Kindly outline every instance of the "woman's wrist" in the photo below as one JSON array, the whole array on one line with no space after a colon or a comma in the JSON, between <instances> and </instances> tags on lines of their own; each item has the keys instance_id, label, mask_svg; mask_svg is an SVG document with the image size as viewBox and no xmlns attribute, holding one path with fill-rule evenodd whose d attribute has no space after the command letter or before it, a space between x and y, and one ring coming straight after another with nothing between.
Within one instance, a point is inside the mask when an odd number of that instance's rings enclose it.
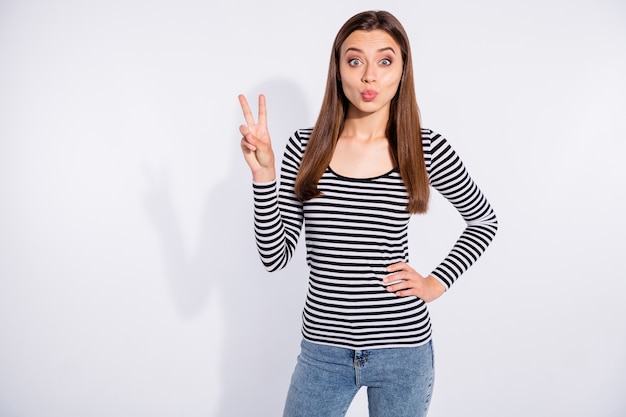
<instances>
[{"instance_id":1,"label":"woman's wrist","mask_svg":"<svg viewBox=\"0 0 626 417\"><path fill-rule=\"evenodd\" d=\"M261 183L271 182L275 180L276 179L276 175L275 170L271 169L272 170L266 170L255 172L252 174L252 178L254 182Z\"/></svg>"},{"instance_id":2,"label":"woman's wrist","mask_svg":"<svg viewBox=\"0 0 626 417\"><path fill-rule=\"evenodd\" d=\"M428 290L429 295L427 300L423 300L429 302L430 302L435 300L445 293L446 289L444 285L436 278L432 275L428 275L425 279L426 279Z\"/></svg>"}]
</instances>

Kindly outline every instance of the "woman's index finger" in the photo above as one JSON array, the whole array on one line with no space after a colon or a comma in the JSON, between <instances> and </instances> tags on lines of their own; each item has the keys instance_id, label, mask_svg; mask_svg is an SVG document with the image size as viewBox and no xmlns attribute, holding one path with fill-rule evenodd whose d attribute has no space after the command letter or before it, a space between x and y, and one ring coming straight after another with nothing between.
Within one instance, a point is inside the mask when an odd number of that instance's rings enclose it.
<instances>
[{"instance_id":1,"label":"woman's index finger","mask_svg":"<svg viewBox=\"0 0 626 417\"><path fill-rule=\"evenodd\" d=\"M252 126L255 124L253 116L249 106L247 100L243 94L240 94L238 97L243 113L246 123L248 126Z\"/></svg>"}]
</instances>

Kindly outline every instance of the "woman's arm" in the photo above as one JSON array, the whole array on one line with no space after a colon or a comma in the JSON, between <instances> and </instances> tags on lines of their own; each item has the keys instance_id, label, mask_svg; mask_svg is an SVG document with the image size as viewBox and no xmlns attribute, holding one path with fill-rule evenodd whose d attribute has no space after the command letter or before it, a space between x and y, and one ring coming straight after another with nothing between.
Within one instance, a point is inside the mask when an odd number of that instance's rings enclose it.
<instances>
[{"instance_id":1,"label":"woman's arm","mask_svg":"<svg viewBox=\"0 0 626 417\"><path fill-rule=\"evenodd\" d=\"M289 140L286 146L281 167L280 186L275 180L263 182L253 180L254 206L254 223L255 235L258 251L262 262L268 271L274 271L284 268L293 256L303 224L303 215L302 204L296 197L293 190L303 151L301 137L303 131L297 131Z\"/></svg>"},{"instance_id":2,"label":"woman's arm","mask_svg":"<svg viewBox=\"0 0 626 417\"><path fill-rule=\"evenodd\" d=\"M430 132L430 144L427 148L431 158L429 172L431 185L455 207L467 225L448 254L440 264L430 274L435 278L447 289L482 255L494 238L498 227L498 223L494 211L486 198L470 176L461 160L445 138L438 134Z\"/></svg>"},{"instance_id":3,"label":"woman's arm","mask_svg":"<svg viewBox=\"0 0 626 417\"><path fill-rule=\"evenodd\" d=\"M466 226L449 253L431 274L425 277L403 261L389 266L386 271L390 273L383 281L387 285L387 291L392 292L399 296L416 296L427 302L437 299L481 256L494 238L497 228L497 222L495 214L489 203L467 172L461 160L445 138L431 131L426 130L422 131L425 156L431 185L439 192L455 207L466 223Z\"/></svg>"},{"instance_id":4,"label":"woman's arm","mask_svg":"<svg viewBox=\"0 0 626 417\"><path fill-rule=\"evenodd\" d=\"M284 268L293 255L303 223L302 206L293 193L293 188L302 153L295 134L290 140L286 148L281 169L281 182L280 193L276 182L275 163L267 121L266 101L264 95L259 95L258 108L258 121L255 121L245 96L239 95L239 100L246 123L239 128L242 137L240 145L245 159L252 173L254 202L254 228L257 247L262 263L269 272Z\"/></svg>"}]
</instances>

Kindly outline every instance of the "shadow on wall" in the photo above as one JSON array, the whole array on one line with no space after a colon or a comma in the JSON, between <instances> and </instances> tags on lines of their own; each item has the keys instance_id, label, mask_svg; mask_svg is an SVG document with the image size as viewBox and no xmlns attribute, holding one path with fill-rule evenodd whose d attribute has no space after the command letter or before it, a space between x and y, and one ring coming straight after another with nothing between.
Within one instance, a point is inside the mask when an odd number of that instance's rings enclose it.
<instances>
[{"instance_id":1,"label":"shadow on wall","mask_svg":"<svg viewBox=\"0 0 626 417\"><path fill-rule=\"evenodd\" d=\"M256 415L260 417L281 415L284 399L297 354L300 337L300 315L303 305L307 280L307 269L300 248L296 253L296 259L284 270L269 275L263 268L256 251L253 229L253 205L251 175L240 151L238 127L244 120L236 97L232 97L235 115L232 125L233 137L229 139L237 149L225 180L210 191L207 198L196 252L190 256L186 253L180 225L177 219L165 178L156 179L154 188L147 199L147 208L161 237L166 274L173 303L183 318L188 318L201 314L207 307L206 302L216 295L220 298L224 319L222 348L221 369L206 372L219 372L221 396L214 415L221 417ZM268 121L278 168L287 138L298 128L312 126L312 121L303 121L309 114L302 91L295 85L285 80L273 80L259 85L246 94L256 119L258 93L263 93L267 96Z\"/></svg>"},{"instance_id":2,"label":"shadow on wall","mask_svg":"<svg viewBox=\"0 0 626 417\"><path fill-rule=\"evenodd\" d=\"M5 417L24 417L22 414L18 414L12 407L12 406L0 399L0 416Z\"/></svg>"}]
</instances>

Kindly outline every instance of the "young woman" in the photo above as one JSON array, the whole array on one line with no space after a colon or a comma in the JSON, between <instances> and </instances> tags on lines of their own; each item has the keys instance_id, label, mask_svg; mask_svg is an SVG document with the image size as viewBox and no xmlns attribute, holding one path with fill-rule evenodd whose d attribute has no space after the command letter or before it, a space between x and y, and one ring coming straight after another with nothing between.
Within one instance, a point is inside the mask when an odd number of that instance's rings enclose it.
<instances>
[{"instance_id":1,"label":"young woman","mask_svg":"<svg viewBox=\"0 0 626 417\"><path fill-rule=\"evenodd\" d=\"M304 223L309 274L309 287L303 315L301 352L293 375L283 416L320 417L343 416L360 387L367 386L370 417L426 416L430 400L434 375L430 320L426 304L440 297L483 253L498 230L495 214L451 147L441 135L421 127L414 89L411 52L407 35L398 20L386 11L368 11L353 16L342 26L334 41L323 105L314 128L297 130L285 146L279 186L276 179L275 162L266 121L265 96L260 95L256 123L245 97L239 96L246 123L240 127L242 151L253 175L256 241L262 262L270 272L282 268L291 259ZM408 225L411 214L427 212L431 185L454 205L467 224L446 258L428 276L422 276L408 263Z\"/></svg>"}]
</instances>

